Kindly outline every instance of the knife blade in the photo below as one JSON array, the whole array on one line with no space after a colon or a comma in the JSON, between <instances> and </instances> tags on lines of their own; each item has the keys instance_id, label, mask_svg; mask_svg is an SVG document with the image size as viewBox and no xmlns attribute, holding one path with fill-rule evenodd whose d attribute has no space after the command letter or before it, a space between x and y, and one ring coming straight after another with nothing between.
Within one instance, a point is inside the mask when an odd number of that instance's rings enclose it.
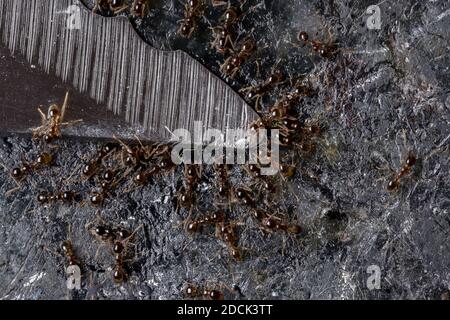
<instances>
[{"instance_id":1,"label":"knife blade","mask_svg":"<svg viewBox=\"0 0 450 320\"><path fill-rule=\"evenodd\" d=\"M128 19L123 17L107 18L94 14L77 1L65 0L0 0L0 105L1 111L0 131L26 131L38 117L35 107L58 101L61 105L66 89L71 92L68 114L72 118L81 118L85 121L82 129L72 128L71 134L82 135L107 136L118 130L142 132L151 139L164 140L171 138L171 131L181 128L194 132L195 121L201 121L203 129L214 128L224 132L228 128L247 129L249 123L257 118L256 114L237 93L197 61L182 51L164 51L156 49L145 43L134 30Z\"/></svg>"}]
</instances>

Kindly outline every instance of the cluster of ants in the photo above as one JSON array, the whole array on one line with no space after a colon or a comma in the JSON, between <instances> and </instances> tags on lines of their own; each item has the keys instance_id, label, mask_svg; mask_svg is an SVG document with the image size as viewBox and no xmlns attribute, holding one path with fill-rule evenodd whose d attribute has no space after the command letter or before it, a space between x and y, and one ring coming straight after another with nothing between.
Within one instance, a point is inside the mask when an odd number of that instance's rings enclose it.
<instances>
[{"instance_id":1,"label":"cluster of ants","mask_svg":"<svg viewBox=\"0 0 450 320\"><path fill-rule=\"evenodd\" d=\"M239 0L240 5L233 5L231 1L215 0L211 0L212 7L227 7L221 17L218 25L210 28L213 34L213 38L211 46L218 54L223 55L225 60L220 66L220 71L223 77L231 79L235 78L243 65L257 52L257 41L251 36L244 36L242 40L238 41L243 35L238 35L237 28L238 24L242 22L246 15L246 7L247 0ZM178 31L180 35L187 38L191 38L195 31L199 20L203 16L206 5L205 0L188 0L185 6L184 13L184 17L181 21ZM309 35L303 31L298 34L298 41L303 45L310 45L313 50L325 58L332 58L337 51L336 44L331 42L327 44L317 40L309 40ZM283 81L275 75L256 88L262 93L271 87ZM256 98L259 92L254 92Z\"/></svg>"},{"instance_id":2,"label":"cluster of ants","mask_svg":"<svg viewBox=\"0 0 450 320\"><path fill-rule=\"evenodd\" d=\"M248 187L231 185L229 178L230 164L217 163L212 166L216 181L217 206L221 208L195 219L192 218L198 187L203 174L201 165L184 164L183 173L183 185L178 189L176 199L176 213L184 209L189 213L184 222L185 231L191 234L200 233L212 227L216 238L224 242L229 249L230 256L237 261L245 259L245 253L239 246L238 222L231 220L229 205L236 204L245 208L260 229L266 233L281 232L295 236L302 232L301 226L284 222L283 219L264 209L259 208L261 191L270 194L275 193L277 176L265 176L261 174L261 165L255 164L244 165L245 170L253 181L253 186L259 186L257 190ZM45 192L39 192L36 198L39 203L48 205L56 203L71 204L78 200L98 208L108 199L114 197L116 188L132 181L133 186L130 190L146 186L159 176L168 174L177 168L171 157L173 145L153 143L144 144L139 140L131 146L116 137L114 142L105 143L79 170L84 179L95 180L98 188L81 201L79 192L67 190L52 194ZM312 152L314 148L313 136L321 133L317 125L304 125L296 120L293 105L309 90L299 87L278 101L268 114L251 125L255 129L271 125L280 127L280 144L306 152ZM117 285L128 280L127 262L134 258L130 249L136 234L143 226L141 225L132 232L122 227L106 223L98 214L97 219L87 224L86 228L102 245L98 248L106 247L113 257L112 278ZM51 149L54 141L62 137L62 127L82 122L82 120L63 122L68 102L67 93L62 108L54 104L49 107L47 115L40 109L41 125L33 130L33 138L42 141L47 149ZM35 161L29 162L23 159L21 165L10 171L11 176L18 186L6 193L10 194L19 189L28 176L54 163L54 155L46 151L40 153ZM186 298L224 299L224 288L229 292L238 292L242 295L238 286L231 289L222 283L219 287L199 286L190 283L184 290ZM397 189L400 185L401 179L409 173L416 162L414 155L410 152L405 164L388 184L387 189L391 191ZM70 240L64 240L61 245L61 249L70 266L82 267ZM296 166L292 164L279 163L279 175L284 179L293 177L296 173ZM111 161L115 161L115 165L111 166Z\"/></svg>"},{"instance_id":3,"label":"cluster of ants","mask_svg":"<svg viewBox=\"0 0 450 320\"><path fill-rule=\"evenodd\" d=\"M232 184L229 178L231 166L222 161L212 165L215 181L215 204L217 208L206 214L195 212L198 187L203 178L205 169L203 165L183 164L183 182L175 197L176 213L184 210L187 215L182 224L187 233L192 235L209 231L228 248L231 257L238 262L246 258L246 250L240 246L239 223L233 219L231 206L240 206L264 233L278 232L294 236L302 233L302 227L285 219L262 207L262 197L276 193L278 179L286 180L295 176L298 167L283 160L278 164L279 172L276 176L266 176L261 174L263 163L242 165L252 183L245 186ZM124 187L131 191L150 185L156 179L175 171L178 167L171 159L173 145L162 143L143 143L139 140L129 144L115 137L114 141L105 144L79 168L81 178L95 182L97 189L84 196L70 189L52 194L40 191L35 199L41 204L49 205L57 203L70 204L77 202L99 208L108 200L115 197L118 187ZM315 153L317 140L324 129L316 122L302 120L297 108L304 99L313 95L314 91L306 81L295 81L287 93L282 94L272 105L263 110L261 106L263 97L270 94L277 86L288 82L281 71L273 70L268 78L260 83L239 90L248 102L253 104L261 118L249 125L251 129L277 129L280 147L305 157ZM234 78L243 64L256 52L257 44L253 38L247 37L239 45L235 44L237 40L236 24L244 17L244 1L237 7L226 1L212 0L212 5L216 7L228 5L223 15L219 26L212 28L214 35L212 47L226 58L220 68L224 77ZM62 137L61 128L81 122L81 120L64 122L68 99L67 94L62 107L55 105L50 106L46 115L40 108L41 125L33 130L33 138L42 141L47 148L35 160L29 161L23 158L20 166L11 170L11 176L17 185L9 194L19 189L28 176L54 164L54 155L49 151L53 142ZM98 215L96 220L87 224L86 228L102 245L98 248L106 247L113 257L112 277L115 283L120 284L126 281L129 273L126 264L133 259L132 246L135 237L142 225L131 232L121 227L108 224ZM188 0L178 32L182 37L192 38L206 3L201 0ZM183 290L187 297L216 300L225 298L224 290L241 293L239 287L230 288L225 285L215 287L190 284ZM336 52L336 46L309 39L307 32L299 32L298 39L299 43L309 46L322 57L332 59ZM93 12L117 14L130 8L125 0L97 0ZM388 184L387 189L392 192L400 186L401 179L409 173L417 160L411 152L402 168ZM60 247L69 264L81 267L70 240L65 240ZM134 0L131 11L136 17L145 17L149 9L149 0Z\"/></svg>"}]
</instances>

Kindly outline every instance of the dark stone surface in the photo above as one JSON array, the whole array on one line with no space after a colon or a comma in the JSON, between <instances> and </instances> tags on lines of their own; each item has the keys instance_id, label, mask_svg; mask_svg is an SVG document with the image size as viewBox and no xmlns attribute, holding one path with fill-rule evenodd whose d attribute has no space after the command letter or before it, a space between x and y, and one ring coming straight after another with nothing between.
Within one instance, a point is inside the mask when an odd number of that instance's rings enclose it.
<instances>
[{"instance_id":1,"label":"dark stone surface","mask_svg":"<svg viewBox=\"0 0 450 320\"><path fill-rule=\"evenodd\" d=\"M109 270L113 261L106 251L94 260L98 245L85 229L85 224L94 219L96 210L86 205L40 208L35 201L36 189L57 190L61 179L75 170L77 165L98 147L95 141L62 140L60 144L56 167L30 178L21 190L8 198L2 194L14 185L7 172L0 172L1 245L0 250L0 296L6 299L82 298L133 299L168 299L181 297L180 289L186 282L217 281L229 285L238 284L247 298L304 299L400 299L436 299L450 287L449 146L450 137L449 58L449 34L450 4L446 1L405 1L380 3L382 30L367 30L365 10L373 1L265 1L238 28L243 32L252 28L260 49L257 54L261 63L261 78L256 73L255 63L246 64L241 75L232 84L234 88L244 87L265 76L277 59L281 59L280 68L292 76L308 72L310 83L319 93L298 106L304 117L319 121L325 128L315 154L308 158L295 155L298 172L292 182L279 179L280 189L266 201L273 211L279 210L290 221L299 221L306 232L297 238L278 234L263 235L242 207L232 208L233 216L242 222L240 243L249 253L244 263L234 262L221 242L208 235L189 237L179 226L187 212L176 213L172 200L181 180L180 169L147 188L126 193L127 185L101 211L104 218L133 228L145 224L136 239L137 256L133 264L130 280L123 286L114 286ZM189 42L175 36L177 16L182 9L177 0L164 5L156 2L146 21L133 20L140 34L156 47L185 49L216 72L218 56L204 49L210 40L206 22L201 24L202 31ZM69 222L72 226L71 237L77 254L84 263L84 289L79 292L65 290L64 259L38 247L43 244L53 251L66 237ZM291 46L298 31L305 30L318 39L327 39L327 28L341 48L334 60L325 60L305 49ZM0 162L11 169L24 153L28 159L39 150L27 137L8 136L1 141ZM390 194L385 187L395 171L401 168L409 151L415 152L419 160L412 173L403 179L399 191ZM212 209L214 179L207 168L198 193L199 213ZM369 290L366 285L367 269L372 264L381 268L381 290ZM286 83L267 98L266 106L290 86ZM78 191L87 192L95 187L89 182L74 184ZM248 178L236 167L232 180L237 184ZM220 9L208 9L207 17L216 22ZM249 1L250 6L260 1Z\"/></svg>"}]
</instances>

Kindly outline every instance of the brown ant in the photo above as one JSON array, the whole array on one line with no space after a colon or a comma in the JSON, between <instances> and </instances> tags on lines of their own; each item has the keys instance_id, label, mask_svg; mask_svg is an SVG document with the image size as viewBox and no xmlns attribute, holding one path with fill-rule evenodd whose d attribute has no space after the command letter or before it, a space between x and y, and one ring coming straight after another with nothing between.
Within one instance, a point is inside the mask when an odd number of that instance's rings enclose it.
<instances>
[{"instance_id":1,"label":"brown ant","mask_svg":"<svg viewBox=\"0 0 450 320\"><path fill-rule=\"evenodd\" d=\"M303 42L303 45L308 45L308 44L312 47L313 51L318 53L321 56L325 58L333 58L336 52L336 45L330 42L329 44L325 44L319 41L309 39L309 36L307 32L303 31L299 33L297 37L298 41Z\"/></svg>"},{"instance_id":2,"label":"brown ant","mask_svg":"<svg viewBox=\"0 0 450 320\"><path fill-rule=\"evenodd\" d=\"M203 0L188 0L185 5L184 14L184 18L178 22L181 22L178 32L180 35L186 38L190 38L195 30L197 25L197 22L203 13Z\"/></svg>"},{"instance_id":3,"label":"brown ant","mask_svg":"<svg viewBox=\"0 0 450 320\"><path fill-rule=\"evenodd\" d=\"M188 284L184 290L186 297L193 299L198 298L202 298L206 300L224 300L224 295L222 291L215 289L208 288L207 286L203 287L197 286L193 284Z\"/></svg>"},{"instance_id":4,"label":"brown ant","mask_svg":"<svg viewBox=\"0 0 450 320\"><path fill-rule=\"evenodd\" d=\"M151 154L152 154L156 161L152 163L150 168L144 169L138 173L134 176L133 180L137 185L142 186L148 184L149 180L153 177L157 176L159 174L167 173L173 170L176 166L172 161L170 153L170 148L167 146L165 146L161 149L158 147L153 150ZM152 156L150 156L145 159L149 160Z\"/></svg>"},{"instance_id":5,"label":"brown ant","mask_svg":"<svg viewBox=\"0 0 450 320\"><path fill-rule=\"evenodd\" d=\"M125 270L124 265L127 260L127 249L129 242L133 239L135 235L143 226L142 224L131 233L127 230L121 227L113 227L104 222L104 221L97 212L97 220L86 225L86 227L95 238L100 241L102 245L107 245L111 248L113 255L114 253L115 264L113 268L113 281L118 284L125 282L127 279L127 274ZM97 251L96 256L98 255L100 246ZM92 228L89 227L94 224Z\"/></svg>"},{"instance_id":6,"label":"brown ant","mask_svg":"<svg viewBox=\"0 0 450 320\"><path fill-rule=\"evenodd\" d=\"M46 204L55 203L60 201L66 203L72 203L76 198L76 193L72 191L63 191L65 192L60 192L53 195L49 195L45 192L41 192L37 197L37 201L42 204Z\"/></svg>"},{"instance_id":7,"label":"brown ant","mask_svg":"<svg viewBox=\"0 0 450 320\"><path fill-rule=\"evenodd\" d=\"M22 162L20 166L13 169L11 173L12 176L16 182L21 182L28 175L34 171L39 169L45 166L50 166L53 162L54 158L53 155L44 152L39 155L34 162L30 163L29 163L24 159L22 159Z\"/></svg>"},{"instance_id":8,"label":"brown ant","mask_svg":"<svg viewBox=\"0 0 450 320\"><path fill-rule=\"evenodd\" d=\"M69 93L67 92L65 97L64 102L61 108L58 105L54 104L49 107L47 115L46 116L39 106L38 108L41 118L41 126L32 130L34 139L41 138L47 143L50 143L54 140L62 137L61 131L61 127L66 126L72 125L83 121L81 120L76 120L68 122L63 122L65 114L66 109L68 104L68 97Z\"/></svg>"},{"instance_id":9,"label":"brown ant","mask_svg":"<svg viewBox=\"0 0 450 320\"><path fill-rule=\"evenodd\" d=\"M216 237L223 240L227 245L229 249L231 255L235 260L240 261L242 260L242 253L238 245L238 238L236 234L236 225L231 223L224 222L216 223Z\"/></svg>"},{"instance_id":10,"label":"brown ant","mask_svg":"<svg viewBox=\"0 0 450 320\"><path fill-rule=\"evenodd\" d=\"M109 244L112 245L117 236L116 233L116 229L105 223L98 213L97 214L97 219L95 222L91 222L87 224L86 223L86 227L89 231L96 239L105 244ZM89 227L94 224L93 228L89 228Z\"/></svg>"},{"instance_id":11,"label":"brown ant","mask_svg":"<svg viewBox=\"0 0 450 320\"><path fill-rule=\"evenodd\" d=\"M115 143L107 143L99 149L97 153L93 159L91 160L83 167L82 172L87 178L91 178L94 175L99 171L104 159L108 156L114 151L118 149L119 147L120 146Z\"/></svg>"},{"instance_id":12,"label":"brown ant","mask_svg":"<svg viewBox=\"0 0 450 320\"><path fill-rule=\"evenodd\" d=\"M136 17L143 18L147 15L149 8L149 0L134 0L132 6L132 14Z\"/></svg>"},{"instance_id":13,"label":"brown ant","mask_svg":"<svg viewBox=\"0 0 450 320\"><path fill-rule=\"evenodd\" d=\"M256 48L256 44L254 40L248 37L242 44L239 51L234 53L234 54L226 59L224 63L220 66L220 70L223 76L226 76L233 79L239 71L243 63L249 59L251 55L255 52Z\"/></svg>"},{"instance_id":14,"label":"brown ant","mask_svg":"<svg viewBox=\"0 0 450 320\"><path fill-rule=\"evenodd\" d=\"M76 256L75 256L72 244L70 240L66 240L62 242L61 247L61 248L67 259L69 265L75 265L79 266L79 262Z\"/></svg>"},{"instance_id":15,"label":"brown ant","mask_svg":"<svg viewBox=\"0 0 450 320\"><path fill-rule=\"evenodd\" d=\"M294 84L294 89L288 93L282 96L281 99L277 100L275 104L269 110L269 117L279 119L289 115L291 116L295 116L294 107L300 102L302 97L309 96L313 93L311 88L301 83Z\"/></svg>"},{"instance_id":16,"label":"brown ant","mask_svg":"<svg viewBox=\"0 0 450 320\"><path fill-rule=\"evenodd\" d=\"M49 153L44 152L39 155L36 160L30 163L22 156L21 164L17 167L13 168L10 173L10 175L13 179L17 186L17 187L10 190L6 192L6 196L16 191L21 187L20 183L30 174L43 168L44 167L52 165L54 160L54 156ZM1 164L5 170L9 171L5 165Z\"/></svg>"},{"instance_id":17,"label":"brown ant","mask_svg":"<svg viewBox=\"0 0 450 320\"><path fill-rule=\"evenodd\" d=\"M128 5L123 1L125 0L96 0L96 3L93 9L93 12L96 13L100 12L103 13L103 10L107 10L111 11L114 15L116 15L122 12L128 8Z\"/></svg>"},{"instance_id":18,"label":"brown ant","mask_svg":"<svg viewBox=\"0 0 450 320\"><path fill-rule=\"evenodd\" d=\"M233 188L232 191L232 199L242 204L252 206L254 205L254 195L252 191L250 189L246 188Z\"/></svg>"},{"instance_id":19,"label":"brown ant","mask_svg":"<svg viewBox=\"0 0 450 320\"><path fill-rule=\"evenodd\" d=\"M101 206L107 198L113 195L113 191L116 186L128 175L128 172L125 172L122 177L116 177L116 175L111 171L106 171L104 177L107 176L108 180L104 179L101 183L101 191L92 193L90 197L90 203L94 206Z\"/></svg>"},{"instance_id":20,"label":"brown ant","mask_svg":"<svg viewBox=\"0 0 450 320\"><path fill-rule=\"evenodd\" d=\"M281 219L273 217L263 210L257 209L252 210L252 215L265 230L272 231L282 231L287 232L293 234L298 234L302 232L302 228L298 225L288 225L281 222Z\"/></svg>"},{"instance_id":21,"label":"brown ant","mask_svg":"<svg viewBox=\"0 0 450 320\"><path fill-rule=\"evenodd\" d=\"M217 211L213 213L208 215L201 219L190 221L187 225L187 231L191 233L200 232L203 227L209 225L213 225L220 222L223 222L225 218L225 213L222 211Z\"/></svg>"},{"instance_id":22,"label":"brown ant","mask_svg":"<svg viewBox=\"0 0 450 320\"><path fill-rule=\"evenodd\" d=\"M227 164L223 164L217 163L219 164L214 164L213 168L214 168L217 177L218 191L219 196L224 197L225 197L229 194L230 188L228 180L228 171L229 167Z\"/></svg>"},{"instance_id":23,"label":"brown ant","mask_svg":"<svg viewBox=\"0 0 450 320\"><path fill-rule=\"evenodd\" d=\"M389 191L393 191L397 189L400 185L400 183L401 179L411 171L412 167L416 164L417 160L417 158L412 154L414 153L410 152L405 162L405 163L401 169L395 176L388 184L387 188Z\"/></svg>"},{"instance_id":24,"label":"brown ant","mask_svg":"<svg viewBox=\"0 0 450 320\"><path fill-rule=\"evenodd\" d=\"M144 225L140 225L139 227L134 230L131 234L126 230L121 228L115 230L116 237L114 240L112 249L114 254L115 261L115 265L113 269L113 279L116 284L120 284L126 281L128 276L125 270L124 265L126 261L127 247L129 241L133 238L137 231L141 229Z\"/></svg>"},{"instance_id":25,"label":"brown ant","mask_svg":"<svg viewBox=\"0 0 450 320\"><path fill-rule=\"evenodd\" d=\"M160 168L159 166L155 166L150 169L143 171L135 175L134 179L133 180L135 183L142 186L147 184L152 176L156 175L159 171L160 173Z\"/></svg>"},{"instance_id":26,"label":"brown ant","mask_svg":"<svg viewBox=\"0 0 450 320\"><path fill-rule=\"evenodd\" d=\"M263 96L268 93L271 89L280 84L284 82L284 76L281 72L277 70L272 72L268 78L261 83L241 89L240 92L245 93L245 97L247 101L255 101L255 110L260 112L260 103Z\"/></svg>"},{"instance_id":27,"label":"brown ant","mask_svg":"<svg viewBox=\"0 0 450 320\"><path fill-rule=\"evenodd\" d=\"M194 192L201 177L201 169L198 165L194 165L190 164L191 165L185 165L183 173L185 181L183 187L178 191L177 200L178 204L177 211L182 207L190 210L189 215L191 214L195 200Z\"/></svg>"},{"instance_id":28,"label":"brown ant","mask_svg":"<svg viewBox=\"0 0 450 320\"><path fill-rule=\"evenodd\" d=\"M211 29L215 35L213 43L211 45L212 48L215 48L218 53L223 54L231 53L235 51L234 39L235 35L233 28L243 16L242 12L243 2L239 8L231 5L231 1L221 19L222 20L222 24Z\"/></svg>"},{"instance_id":29,"label":"brown ant","mask_svg":"<svg viewBox=\"0 0 450 320\"><path fill-rule=\"evenodd\" d=\"M69 224L68 232L69 236L68 239L61 242L60 249L63 252L54 251L50 249L45 246L41 246L40 248L44 249L54 254L59 256L64 257L67 259L68 265L70 267L77 266L80 270L81 266L80 260L76 257L72 242L70 239L71 229L71 225ZM69 272L69 268L67 268L66 271ZM74 272L73 268L71 271Z\"/></svg>"},{"instance_id":30,"label":"brown ant","mask_svg":"<svg viewBox=\"0 0 450 320\"><path fill-rule=\"evenodd\" d=\"M296 172L296 167L293 165L284 164L280 164L279 168L281 173L283 177L288 178L290 178L294 176Z\"/></svg>"}]
</instances>

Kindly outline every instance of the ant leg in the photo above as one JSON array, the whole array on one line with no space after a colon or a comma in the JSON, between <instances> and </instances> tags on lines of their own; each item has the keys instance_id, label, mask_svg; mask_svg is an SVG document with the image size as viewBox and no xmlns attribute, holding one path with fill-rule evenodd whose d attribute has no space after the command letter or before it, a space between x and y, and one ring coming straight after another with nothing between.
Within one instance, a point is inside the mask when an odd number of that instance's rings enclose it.
<instances>
[{"instance_id":1,"label":"ant leg","mask_svg":"<svg viewBox=\"0 0 450 320\"><path fill-rule=\"evenodd\" d=\"M234 42L230 35L227 35L225 39L225 46L228 42L231 45L233 53L235 50L236 52L236 47Z\"/></svg>"},{"instance_id":2,"label":"ant leg","mask_svg":"<svg viewBox=\"0 0 450 320\"><path fill-rule=\"evenodd\" d=\"M41 126L45 126L45 125L47 121L47 117L40 107L37 108L37 109L40 115L41 119Z\"/></svg>"},{"instance_id":3,"label":"ant leg","mask_svg":"<svg viewBox=\"0 0 450 320\"><path fill-rule=\"evenodd\" d=\"M64 122L59 125L61 126L69 126L77 124L83 122L83 120L81 119L76 119L78 120L73 120L68 122Z\"/></svg>"},{"instance_id":4,"label":"ant leg","mask_svg":"<svg viewBox=\"0 0 450 320\"><path fill-rule=\"evenodd\" d=\"M64 118L66 110L68 103L69 91L67 91L65 96L63 104L61 108L61 118L60 116L61 121L61 123Z\"/></svg>"},{"instance_id":5,"label":"ant leg","mask_svg":"<svg viewBox=\"0 0 450 320\"><path fill-rule=\"evenodd\" d=\"M115 135L113 135L113 138L123 146L129 154L132 154L133 152L131 148L124 142Z\"/></svg>"},{"instance_id":6,"label":"ant leg","mask_svg":"<svg viewBox=\"0 0 450 320\"><path fill-rule=\"evenodd\" d=\"M128 5L126 5L122 6L122 7L115 10L114 13L115 15L119 14L128 9Z\"/></svg>"},{"instance_id":7,"label":"ant leg","mask_svg":"<svg viewBox=\"0 0 450 320\"><path fill-rule=\"evenodd\" d=\"M237 74L239 70L237 67L234 71L233 69L233 71L229 78L232 79L234 79Z\"/></svg>"},{"instance_id":8,"label":"ant leg","mask_svg":"<svg viewBox=\"0 0 450 320\"><path fill-rule=\"evenodd\" d=\"M259 59L257 59L255 60L256 68L256 74L259 79L261 76L260 68L260 64Z\"/></svg>"},{"instance_id":9,"label":"ant leg","mask_svg":"<svg viewBox=\"0 0 450 320\"><path fill-rule=\"evenodd\" d=\"M261 102L260 104L262 98L261 95L257 95L254 108L257 113L260 113L262 111L261 104Z\"/></svg>"},{"instance_id":10,"label":"ant leg","mask_svg":"<svg viewBox=\"0 0 450 320\"><path fill-rule=\"evenodd\" d=\"M96 253L94 257L94 260L98 260L98 257L100 253L100 249L106 245L104 243L100 243L96 251Z\"/></svg>"},{"instance_id":11,"label":"ant leg","mask_svg":"<svg viewBox=\"0 0 450 320\"><path fill-rule=\"evenodd\" d=\"M219 0L211 0L211 3L213 7L217 7L222 6L229 4L227 1Z\"/></svg>"},{"instance_id":12,"label":"ant leg","mask_svg":"<svg viewBox=\"0 0 450 320\"><path fill-rule=\"evenodd\" d=\"M14 193L20 190L22 186L15 180L14 180L17 186L17 187L11 189L5 192L5 196L8 197L12 195Z\"/></svg>"},{"instance_id":13,"label":"ant leg","mask_svg":"<svg viewBox=\"0 0 450 320\"><path fill-rule=\"evenodd\" d=\"M41 245L40 248L41 250L45 250L50 253L54 255L58 256L62 258L64 258L64 257L61 253L51 249L44 245Z\"/></svg>"}]
</instances>

